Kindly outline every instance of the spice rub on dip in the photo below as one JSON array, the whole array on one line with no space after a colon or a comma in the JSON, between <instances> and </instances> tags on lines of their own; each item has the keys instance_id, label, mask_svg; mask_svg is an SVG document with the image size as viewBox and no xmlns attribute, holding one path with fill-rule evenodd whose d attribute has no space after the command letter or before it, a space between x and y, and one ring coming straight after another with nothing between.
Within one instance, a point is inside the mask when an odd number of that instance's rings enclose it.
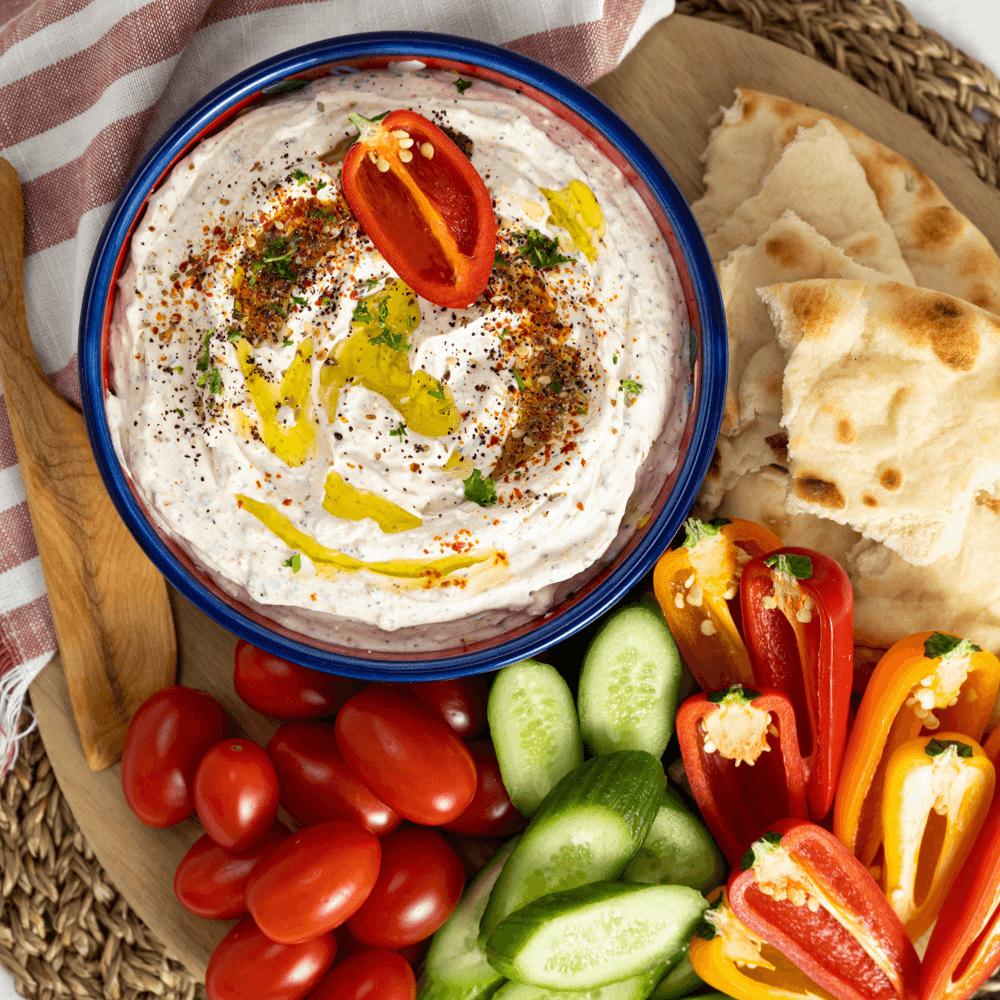
<instances>
[{"instance_id":1,"label":"spice rub on dip","mask_svg":"<svg viewBox=\"0 0 1000 1000\"><path fill-rule=\"evenodd\" d=\"M675 461L685 408L687 315L673 259L648 211L621 173L580 134L530 99L487 83L410 65L327 78L254 108L184 157L153 196L134 236L112 323L108 416L120 458L155 520L228 592L290 628L345 645L399 650L441 648L498 634L545 610L613 558L637 525ZM340 167L355 129L347 115L374 117L394 108L415 110L454 136L486 183L497 220L497 254L487 290L468 309L441 308L419 296L395 275L362 230L340 187Z\"/></svg>"}]
</instances>

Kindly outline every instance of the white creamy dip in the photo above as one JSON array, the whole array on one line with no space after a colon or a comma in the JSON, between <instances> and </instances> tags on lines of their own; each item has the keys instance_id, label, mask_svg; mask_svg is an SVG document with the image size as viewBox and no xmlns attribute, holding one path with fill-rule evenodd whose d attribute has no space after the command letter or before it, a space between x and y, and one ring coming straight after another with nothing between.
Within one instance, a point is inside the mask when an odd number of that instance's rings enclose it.
<instances>
[{"instance_id":1,"label":"white creamy dip","mask_svg":"<svg viewBox=\"0 0 1000 1000\"><path fill-rule=\"evenodd\" d=\"M495 635L539 614L611 560L634 530L675 460L685 412L687 313L673 260L650 214L620 171L570 126L524 96L478 80L461 92L453 73L415 69L400 68L330 77L257 107L193 149L155 193L132 239L130 262L121 280L111 339L112 390L106 408L120 458L155 520L228 592L287 626L344 645L400 650L442 648ZM369 118L398 107L414 110L472 140L472 159L494 201L500 256L486 293L465 311L439 308L399 284L346 207L338 179L352 112ZM596 197L604 225L559 226L542 190ZM557 240L566 261L540 270L528 262L526 232ZM466 498L466 480L491 478L496 502L483 506Z\"/></svg>"}]
</instances>

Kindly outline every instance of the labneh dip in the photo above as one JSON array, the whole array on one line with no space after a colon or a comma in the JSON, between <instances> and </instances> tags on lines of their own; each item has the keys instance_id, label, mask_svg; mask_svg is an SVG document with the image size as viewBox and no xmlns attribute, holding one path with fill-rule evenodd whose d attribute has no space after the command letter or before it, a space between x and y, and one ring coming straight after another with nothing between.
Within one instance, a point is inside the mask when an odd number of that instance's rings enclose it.
<instances>
[{"instance_id":1,"label":"labneh dip","mask_svg":"<svg viewBox=\"0 0 1000 1000\"><path fill-rule=\"evenodd\" d=\"M108 416L121 459L155 521L227 592L290 628L343 645L398 649L442 648L495 635L539 614L611 560L641 521L675 462L686 408L688 317L674 263L653 218L620 171L577 131L529 98L490 84L411 64L323 79L254 108L183 157L153 196L134 234L112 324ZM391 109L414 109L448 132L482 175L493 202L498 229L496 260L487 290L467 309L444 309L421 298L394 275L357 222L340 188L340 166L355 129L349 113L371 119Z\"/></svg>"}]
</instances>

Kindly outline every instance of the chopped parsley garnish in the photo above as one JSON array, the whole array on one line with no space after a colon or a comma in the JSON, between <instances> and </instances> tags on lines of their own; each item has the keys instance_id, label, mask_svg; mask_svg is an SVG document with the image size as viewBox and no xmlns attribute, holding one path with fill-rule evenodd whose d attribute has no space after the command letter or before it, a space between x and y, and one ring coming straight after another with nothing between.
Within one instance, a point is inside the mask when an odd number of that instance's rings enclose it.
<instances>
[{"instance_id":1,"label":"chopped parsley garnish","mask_svg":"<svg viewBox=\"0 0 1000 1000\"><path fill-rule=\"evenodd\" d=\"M498 249L497 251L496 249L494 259L494 266L507 266L507 260Z\"/></svg>"},{"instance_id":2,"label":"chopped parsley garnish","mask_svg":"<svg viewBox=\"0 0 1000 1000\"><path fill-rule=\"evenodd\" d=\"M177 408L176 411L179 417L183 417L184 415L184 410L180 408Z\"/></svg>"},{"instance_id":3,"label":"chopped parsley garnish","mask_svg":"<svg viewBox=\"0 0 1000 1000\"><path fill-rule=\"evenodd\" d=\"M612 359L613 363L613 364L617 364L619 356L617 352L615 352Z\"/></svg>"},{"instance_id":4,"label":"chopped parsley garnish","mask_svg":"<svg viewBox=\"0 0 1000 1000\"><path fill-rule=\"evenodd\" d=\"M801 555L778 553L765 557L765 565L779 573L791 578L800 579L811 579L813 575L813 565L810 557Z\"/></svg>"},{"instance_id":5,"label":"chopped parsley garnish","mask_svg":"<svg viewBox=\"0 0 1000 1000\"><path fill-rule=\"evenodd\" d=\"M309 174L299 169L293 169L291 172L291 177L300 185L307 183L309 180Z\"/></svg>"},{"instance_id":6,"label":"chopped parsley garnish","mask_svg":"<svg viewBox=\"0 0 1000 1000\"><path fill-rule=\"evenodd\" d=\"M292 345L293 341L291 338L286 338L283 340L282 345L283 347L287 347Z\"/></svg>"},{"instance_id":7,"label":"chopped parsley garnish","mask_svg":"<svg viewBox=\"0 0 1000 1000\"><path fill-rule=\"evenodd\" d=\"M207 371L211 361L210 340L215 330L213 329L205 334L203 340L203 348L199 355L196 365L198 371Z\"/></svg>"},{"instance_id":8,"label":"chopped parsley garnish","mask_svg":"<svg viewBox=\"0 0 1000 1000\"><path fill-rule=\"evenodd\" d=\"M465 498L483 507L492 506L497 502L497 498L494 480L489 477L483 477L479 469L473 469L471 475L463 481Z\"/></svg>"},{"instance_id":9,"label":"chopped parsley garnish","mask_svg":"<svg viewBox=\"0 0 1000 1000\"><path fill-rule=\"evenodd\" d=\"M460 95L464 94L467 89L472 85L472 81L466 80L460 77L459 77L454 81L457 89Z\"/></svg>"},{"instance_id":10,"label":"chopped parsley garnish","mask_svg":"<svg viewBox=\"0 0 1000 1000\"><path fill-rule=\"evenodd\" d=\"M174 366L173 370L177 373L179 374L183 373L184 369L182 365L176 365L178 366Z\"/></svg>"},{"instance_id":11,"label":"chopped parsley garnish","mask_svg":"<svg viewBox=\"0 0 1000 1000\"><path fill-rule=\"evenodd\" d=\"M499 340L501 344L508 338L511 337L511 332L509 328L505 327L502 331L500 335Z\"/></svg>"},{"instance_id":12,"label":"chopped parsley garnish","mask_svg":"<svg viewBox=\"0 0 1000 1000\"><path fill-rule=\"evenodd\" d=\"M432 397L443 401L446 397L442 383L438 380L436 389L428 389L428 394Z\"/></svg>"},{"instance_id":13,"label":"chopped parsley garnish","mask_svg":"<svg viewBox=\"0 0 1000 1000\"><path fill-rule=\"evenodd\" d=\"M354 321L365 323L371 322L373 318L370 313L367 300L360 300L353 311L352 316Z\"/></svg>"},{"instance_id":14,"label":"chopped parsley garnish","mask_svg":"<svg viewBox=\"0 0 1000 1000\"><path fill-rule=\"evenodd\" d=\"M243 338L243 332L237 327L231 327L227 332L227 340L230 342L235 342Z\"/></svg>"},{"instance_id":15,"label":"chopped parsley garnish","mask_svg":"<svg viewBox=\"0 0 1000 1000\"><path fill-rule=\"evenodd\" d=\"M391 436L399 438L400 442L407 434L407 429L405 424L401 421L400 421L395 429L389 432Z\"/></svg>"},{"instance_id":16,"label":"chopped parsley garnish","mask_svg":"<svg viewBox=\"0 0 1000 1000\"><path fill-rule=\"evenodd\" d=\"M316 187L317 192L328 186L328 182L322 180L317 182Z\"/></svg>"},{"instance_id":17,"label":"chopped parsley garnish","mask_svg":"<svg viewBox=\"0 0 1000 1000\"><path fill-rule=\"evenodd\" d=\"M217 395L221 394L223 387L223 383L221 375L218 369L213 367L199 377L197 385L202 388L207 385L208 389L211 394Z\"/></svg>"},{"instance_id":18,"label":"chopped parsley garnish","mask_svg":"<svg viewBox=\"0 0 1000 1000\"><path fill-rule=\"evenodd\" d=\"M543 269L552 267L562 263L572 262L574 258L563 255L560 251L558 239L552 238L546 238L536 229L532 229L522 236L526 244L521 252L536 269Z\"/></svg>"},{"instance_id":19,"label":"chopped parsley garnish","mask_svg":"<svg viewBox=\"0 0 1000 1000\"><path fill-rule=\"evenodd\" d=\"M559 394L562 389L562 382L557 380L558 381L553 381L550 385L550 391L554 394Z\"/></svg>"},{"instance_id":20,"label":"chopped parsley garnish","mask_svg":"<svg viewBox=\"0 0 1000 1000\"><path fill-rule=\"evenodd\" d=\"M380 281L382 279L379 277L373 277L368 279L364 282L369 290L373 289Z\"/></svg>"},{"instance_id":21,"label":"chopped parsley garnish","mask_svg":"<svg viewBox=\"0 0 1000 1000\"><path fill-rule=\"evenodd\" d=\"M515 381L517 384L519 391L523 393L525 390L525 382L520 372L516 367L512 371Z\"/></svg>"},{"instance_id":22,"label":"chopped parsley garnish","mask_svg":"<svg viewBox=\"0 0 1000 1000\"><path fill-rule=\"evenodd\" d=\"M294 573L300 572L301 566L301 557L300 553L296 552L288 559L282 565L286 567L290 567Z\"/></svg>"},{"instance_id":23,"label":"chopped parsley garnish","mask_svg":"<svg viewBox=\"0 0 1000 1000\"><path fill-rule=\"evenodd\" d=\"M391 331L386 327L379 334L374 337L370 338L369 342L374 345L384 345L390 347L393 351L408 350L410 346L405 334Z\"/></svg>"},{"instance_id":24,"label":"chopped parsley garnish","mask_svg":"<svg viewBox=\"0 0 1000 1000\"><path fill-rule=\"evenodd\" d=\"M637 395L643 390L643 385L634 379L628 378L630 379L622 379L619 387L619 391L624 391L626 394Z\"/></svg>"},{"instance_id":25,"label":"chopped parsley garnish","mask_svg":"<svg viewBox=\"0 0 1000 1000\"><path fill-rule=\"evenodd\" d=\"M300 296L292 295L290 300L295 304L299 306L305 306L308 304L306 298Z\"/></svg>"},{"instance_id":26,"label":"chopped parsley garnish","mask_svg":"<svg viewBox=\"0 0 1000 1000\"><path fill-rule=\"evenodd\" d=\"M277 237L271 240L261 254L260 260L253 264L254 275L263 268L273 277L291 281L295 279L296 272L290 261L297 251L297 237L293 235L288 237Z\"/></svg>"}]
</instances>

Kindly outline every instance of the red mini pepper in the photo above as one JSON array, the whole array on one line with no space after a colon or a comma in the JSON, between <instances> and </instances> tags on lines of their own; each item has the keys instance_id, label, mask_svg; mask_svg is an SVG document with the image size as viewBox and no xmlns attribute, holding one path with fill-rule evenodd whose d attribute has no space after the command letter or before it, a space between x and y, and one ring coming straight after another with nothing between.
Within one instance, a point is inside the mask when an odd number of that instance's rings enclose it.
<instances>
[{"instance_id":1,"label":"red mini pepper","mask_svg":"<svg viewBox=\"0 0 1000 1000\"><path fill-rule=\"evenodd\" d=\"M916 1000L921 964L903 926L867 870L832 833L808 821L790 819L777 822L747 853L741 871L733 871L728 884L728 900L735 914L744 925L791 960L805 974L839 1000Z\"/></svg>"},{"instance_id":2,"label":"red mini pepper","mask_svg":"<svg viewBox=\"0 0 1000 1000\"><path fill-rule=\"evenodd\" d=\"M471 162L443 131L420 114L409 110L396 110L372 121L354 113L348 117L359 129L359 136L346 155L342 170L342 185L345 197L372 242L398 276L424 298L448 308L468 307L486 288L494 262L496 243L496 224L489 191Z\"/></svg>"},{"instance_id":3,"label":"red mini pepper","mask_svg":"<svg viewBox=\"0 0 1000 1000\"><path fill-rule=\"evenodd\" d=\"M773 689L750 690L734 684L728 691L695 695L681 704L676 717L676 728L687 779L708 828L730 864L736 866L749 844L774 821L791 816L807 818L804 765L799 751L794 710L787 696Z\"/></svg>"},{"instance_id":4,"label":"red mini pepper","mask_svg":"<svg viewBox=\"0 0 1000 1000\"><path fill-rule=\"evenodd\" d=\"M835 560L810 549L786 547L749 562L742 571L740 594L744 631L755 682L784 691L794 704L801 752L806 764L809 812L812 818L820 821L832 807L847 734L853 671L853 592L845 572Z\"/></svg>"},{"instance_id":5,"label":"red mini pepper","mask_svg":"<svg viewBox=\"0 0 1000 1000\"><path fill-rule=\"evenodd\" d=\"M920 978L920 1000L963 1000L977 990L1000 964L1000 794L994 801L971 852L959 872L941 908L923 959Z\"/></svg>"}]
</instances>

